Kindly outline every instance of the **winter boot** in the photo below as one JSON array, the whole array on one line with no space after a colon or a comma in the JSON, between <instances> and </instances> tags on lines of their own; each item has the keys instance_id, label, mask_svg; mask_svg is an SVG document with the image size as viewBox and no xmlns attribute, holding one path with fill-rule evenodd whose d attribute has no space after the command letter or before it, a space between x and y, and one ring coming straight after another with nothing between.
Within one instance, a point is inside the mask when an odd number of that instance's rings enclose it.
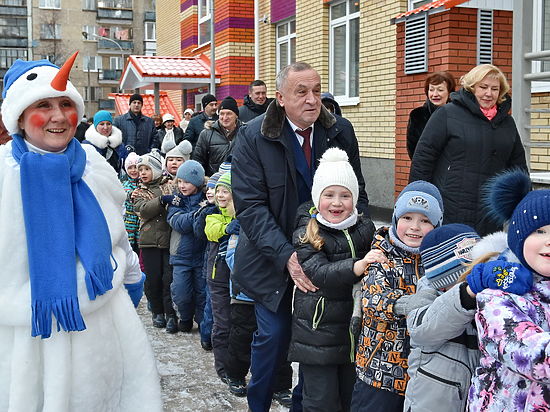
<instances>
[{"instance_id":1,"label":"winter boot","mask_svg":"<svg viewBox=\"0 0 550 412\"><path fill-rule=\"evenodd\" d=\"M227 377L227 382L229 389L231 393L238 397L242 397L246 396L247 393L246 382L244 379L234 379Z\"/></svg>"},{"instance_id":2,"label":"winter boot","mask_svg":"<svg viewBox=\"0 0 550 412\"><path fill-rule=\"evenodd\" d=\"M178 332L178 322L176 317L174 316L169 316L166 323L166 332L169 333L173 334Z\"/></svg>"},{"instance_id":3,"label":"winter boot","mask_svg":"<svg viewBox=\"0 0 550 412\"><path fill-rule=\"evenodd\" d=\"M163 313L159 313L161 314L153 314L152 317L153 326L157 328L165 328L166 326L166 321L165 317Z\"/></svg>"},{"instance_id":4,"label":"winter boot","mask_svg":"<svg viewBox=\"0 0 550 412\"><path fill-rule=\"evenodd\" d=\"M178 325L179 330L182 332L189 332L192 330L193 322L192 320L185 321L181 320L179 320Z\"/></svg>"},{"instance_id":5,"label":"winter boot","mask_svg":"<svg viewBox=\"0 0 550 412\"><path fill-rule=\"evenodd\" d=\"M283 391L275 392L273 395L273 400L277 401L279 404L286 408L290 408L292 405L292 394L290 390L281 390Z\"/></svg>"}]
</instances>

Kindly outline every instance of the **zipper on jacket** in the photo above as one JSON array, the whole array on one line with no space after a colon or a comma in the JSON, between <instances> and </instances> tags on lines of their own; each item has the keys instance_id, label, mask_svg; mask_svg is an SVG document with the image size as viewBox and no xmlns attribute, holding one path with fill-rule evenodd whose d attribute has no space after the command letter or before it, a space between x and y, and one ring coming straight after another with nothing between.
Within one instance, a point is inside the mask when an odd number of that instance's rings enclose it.
<instances>
[{"instance_id":1,"label":"zipper on jacket","mask_svg":"<svg viewBox=\"0 0 550 412\"><path fill-rule=\"evenodd\" d=\"M473 371L471 369L467 364L463 362L458 359L453 358L449 356L437 351L431 352L421 351L422 354L430 355L434 355L436 354L446 358L450 360L460 364L464 366L468 371L471 377L473 375Z\"/></svg>"},{"instance_id":2,"label":"zipper on jacket","mask_svg":"<svg viewBox=\"0 0 550 412\"><path fill-rule=\"evenodd\" d=\"M457 382L451 381L440 377L428 372L422 368L418 368L418 372L423 374L433 379L446 384L452 386L456 387L458 392L459 398L462 402L463 398L461 391L461 384Z\"/></svg>"},{"instance_id":3,"label":"zipper on jacket","mask_svg":"<svg viewBox=\"0 0 550 412\"><path fill-rule=\"evenodd\" d=\"M347 229L343 229L342 231L344 234L347 240L350 247L352 258L356 259L356 254L354 244L352 239Z\"/></svg>"},{"instance_id":4,"label":"zipper on jacket","mask_svg":"<svg viewBox=\"0 0 550 412\"><path fill-rule=\"evenodd\" d=\"M216 263L214 263L212 271L211 279L215 279L216 271Z\"/></svg>"},{"instance_id":5,"label":"zipper on jacket","mask_svg":"<svg viewBox=\"0 0 550 412\"><path fill-rule=\"evenodd\" d=\"M316 305L315 310L312 321L312 330L316 330L322 318L324 311L325 302L325 298L324 297L320 297L317 302Z\"/></svg>"}]
</instances>

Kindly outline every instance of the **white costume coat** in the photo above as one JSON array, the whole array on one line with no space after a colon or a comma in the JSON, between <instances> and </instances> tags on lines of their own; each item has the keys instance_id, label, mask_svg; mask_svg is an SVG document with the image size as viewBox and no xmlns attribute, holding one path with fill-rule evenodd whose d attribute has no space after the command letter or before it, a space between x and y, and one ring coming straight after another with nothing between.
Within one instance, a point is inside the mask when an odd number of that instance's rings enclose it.
<instances>
[{"instance_id":1,"label":"white costume coat","mask_svg":"<svg viewBox=\"0 0 550 412\"><path fill-rule=\"evenodd\" d=\"M136 283L141 277L137 257L130 248L121 213L125 194L113 170L91 145L83 145L87 158L83 178L99 202L108 224L112 243L112 254L118 266L113 276L113 289L91 301L88 297L84 280L84 268L77 258L77 279L79 306L87 328L83 332L58 332L54 319L51 338L31 337L31 297L27 249L21 194L19 165L11 156L11 142L0 148L0 411L19 412L84 412L89 411L108 412L141 411L154 412L162 410L159 380L152 348L123 283Z\"/></svg>"}]
</instances>

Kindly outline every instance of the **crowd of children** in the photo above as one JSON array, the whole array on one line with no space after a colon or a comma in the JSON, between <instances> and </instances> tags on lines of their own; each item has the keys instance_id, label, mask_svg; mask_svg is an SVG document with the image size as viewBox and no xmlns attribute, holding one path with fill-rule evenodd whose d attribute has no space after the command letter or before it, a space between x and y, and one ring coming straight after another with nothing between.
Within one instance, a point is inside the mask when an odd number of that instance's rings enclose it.
<instances>
[{"instance_id":1,"label":"crowd of children","mask_svg":"<svg viewBox=\"0 0 550 412\"><path fill-rule=\"evenodd\" d=\"M496 217L509 222L508 233L493 234L481 240L473 228L460 224L443 225L443 201L436 187L425 181L411 182L397 198L390 226L376 229L369 218L357 213L358 183L345 152L333 147L323 155L313 180L312 200L300 206L293 241L302 269L318 290L306 293L297 289L294 294L292 332L288 361L279 368L275 391L288 407L293 373L289 362L299 362L302 410L330 411L461 411L469 406L470 410L503 411L512 403L514 410L531 410L548 406L550 370L549 293L550 259L550 194L546 191L530 191L530 179L521 172L508 172L492 181L488 203ZM235 396L245 396L250 360L250 345L256 328L254 301L231 285L231 272L240 230L232 199L230 162L223 163L220 171L206 178L201 164L189 159L190 148L186 140L168 152L165 161L157 151L141 156L130 153L126 159L123 185L127 192L125 220L130 244L139 252L146 277L145 290L154 325L170 333L189 332L197 323L202 349L213 352L216 372ZM509 188L524 188L519 194Z\"/></svg>"}]
</instances>

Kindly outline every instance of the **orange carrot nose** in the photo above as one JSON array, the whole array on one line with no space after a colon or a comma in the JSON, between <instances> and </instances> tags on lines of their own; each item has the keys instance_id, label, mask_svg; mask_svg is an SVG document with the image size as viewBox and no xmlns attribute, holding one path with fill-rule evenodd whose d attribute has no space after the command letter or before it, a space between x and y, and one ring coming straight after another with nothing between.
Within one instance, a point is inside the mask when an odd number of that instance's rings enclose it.
<instances>
[{"instance_id":1,"label":"orange carrot nose","mask_svg":"<svg viewBox=\"0 0 550 412\"><path fill-rule=\"evenodd\" d=\"M70 72L76 58L78 54L77 50L63 65L60 69L58 73L51 82L51 86L56 90L61 91L65 91Z\"/></svg>"}]
</instances>

